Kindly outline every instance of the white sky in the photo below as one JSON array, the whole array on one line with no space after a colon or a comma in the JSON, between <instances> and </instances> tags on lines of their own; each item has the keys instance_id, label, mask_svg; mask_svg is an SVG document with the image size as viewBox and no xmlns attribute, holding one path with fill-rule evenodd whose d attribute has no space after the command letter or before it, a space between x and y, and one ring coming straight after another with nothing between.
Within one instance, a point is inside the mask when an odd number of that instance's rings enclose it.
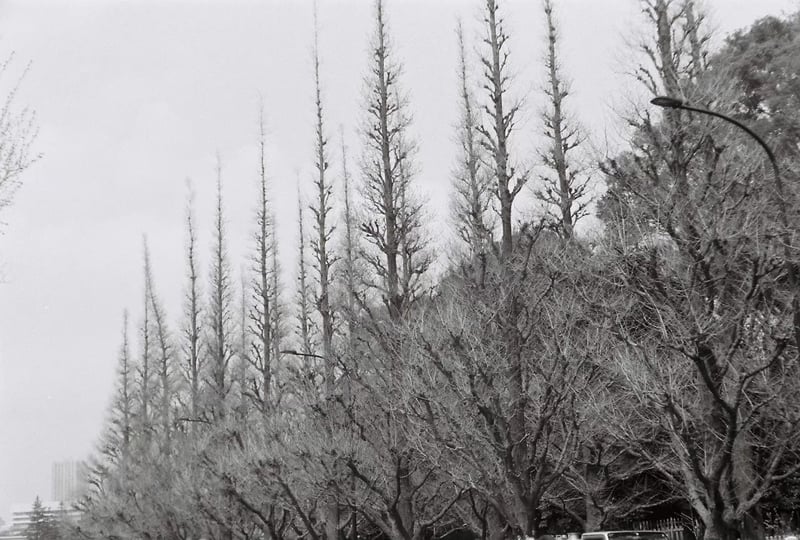
<instances>
[{"instance_id":1,"label":"white sky","mask_svg":"<svg viewBox=\"0 0 800 540\"><path fill-rule=\"evenodd\" d=\"M209 248L215 153L221 153L233 268L238 272L250 236L257 169L257 124L259 96L263 98L268 127L269 163L284 265L292 269L296 248L297 178L308 186L313 159L313 116L311 56L312 16L310 0L194 1L112 1L52 2L1 0L0 5L0 57L16 50L18 71L29 59L33 63L20 91L20 101L37 109L41 131L36 147L44 157L26 173L15 205L0 217L4 223L0 243L0 515L7 520L11 504L50 498L50 469L53 461L87 457L98 438L113 387L123 308L130 308L134 324L140 313L142 234L148 234L157 285L175 322L180 312L183 272L185 178L195 184L201 248ZM419 186L429 197L432 212L443 226L455 149L452 126L456 123L456 51L453 27L460 14L470 30L478 24L480 0L387 0L391 32L406 74L401 82L409 93L419 151ZM614 133L609 106L620 101L631 84L624 78L625 38L631 36L637 20L636 0L556 0L565 72L573 82L573 110L601 146L605 133ZM339 173L339 125L343 126L350 152L351 172L356 172L358 141L355 135L371 25L371 1L321 0L319 9L323 83L333 171ZM504 1L517 94L528 94L519 142L520 154L534 158L543 52L543 25L539 0ZM797 0L706 0L721 36L768 14L786 14L798 8Z\"/></svg>"}]
</instances>

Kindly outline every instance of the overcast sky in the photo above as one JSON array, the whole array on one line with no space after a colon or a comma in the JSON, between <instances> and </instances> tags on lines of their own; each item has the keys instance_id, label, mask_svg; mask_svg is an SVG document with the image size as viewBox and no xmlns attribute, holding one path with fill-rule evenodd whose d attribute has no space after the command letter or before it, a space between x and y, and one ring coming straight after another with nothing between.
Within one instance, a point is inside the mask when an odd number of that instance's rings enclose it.
<instances>
[{"instance_id":1,"label":"overcast sky","mask_svg":"<svg viewBox=\"0 0 800 540\"><path fill-rule=\"evenodd\" d=\"M184 206L187 177L195 184L201 248L209 248L215 154L221 155L233 268L238 271L250 235L255 194L259 100L263 100L268 130L269 166L284 264L291 272L296 248L297 181L308 187L313 160L312 11L310 0L228 2L192 1L76 1L56 3L25 0L0 0L0 57L15 50L17 74L31 60L18 100L37 109L40 131L36 149L44 155L24 176L25 183L13 207L0 216L0 471L0 515L7 520L12 503L30 504L37 494L49 500L51 462L88 457L98 439L113 387L123 308L130 308L134 324L140 315L142 234L148 235L157 287L175 321L179 313L183 286ZM479 0L388 0L389 28L405 70L402 85L409 93L415 139L419 142L418 183L442 225L455 150L453 131L457 113L455 21L461 15L472 37L480 16ZM572 112L587 126L598 148L618 135L611 110L632 87L625 77L626 39L634 35L639 20L635 0L556 0L565 72L573 82ZM339 125L344 131L353 170L358 154L357 121L371 25L371 1L320 0L319 13L324 95L331 146L339 149ZM536 113L542 102L536 91L543 79L543 24L539 0L504 2L517 95L527 95L518 151L535 156ZM707 0L713 23L721 36L768 14L786 14L798 7L797 0ZM332 171L339 173L339 151L332 149Z\"/></svg>"}]
</instances>

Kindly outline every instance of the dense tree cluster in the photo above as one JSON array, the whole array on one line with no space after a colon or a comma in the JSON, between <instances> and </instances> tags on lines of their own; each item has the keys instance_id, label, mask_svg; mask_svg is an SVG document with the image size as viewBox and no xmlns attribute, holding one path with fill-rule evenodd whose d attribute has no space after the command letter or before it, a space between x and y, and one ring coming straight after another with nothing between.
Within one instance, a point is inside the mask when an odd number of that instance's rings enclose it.
<instances>
[{"instance_id":1,"label":"dense tree cluster","mask_svg":"<svg viewBox=\"0 0 800 540\"><path fill-rule=\"evenodd\" d=\"M514 94L509 36L498 0L481 0L482 26L475 58L459 24L457 155L453 172L452 224L458 248L445 263L430 248L424 200L416 184L415 144L401 65L390 31L386 1L376 0L366 76L358 167L349 167L347 148L330 149L315 14L314 55L313 196L300 209L301 239L297 291L290 294L280 279L263 128L252 251L240 285L233 279L227 246L221 164L208 277L203 281L190 194L186 217L186 293L182 319L173 328L155 286L153 265L145 242L142 317L134 340L124 317L116 391L84 507L81 533L92 538L330 540L378 536L394 540L422 540L457 532L495 539L626 526L654 510L684 513L706 539L763 538L767 524L789 517L797 502L800 462L800 317L796 193L800 136L796 65L800 50L800 19L769 19L731 37L718 52L709 51L703 17L691 0L640 0L648 33L634 74L649 96L669 94L749 122L778 148L781 178L774 178L759 147L743 133L716 119L675 110L633 109L627 117L630 145L593 168L562 76L554 2L543 1L542 17L546 32L542 128L547 142L530 160L517 149L521 96ZM588 240L575 227L590 208L592 168L607 184L597 209L605 230ZM540 203L541 215L527 217L514 208L527 185Z\"/></svg>"},{"instance_id":2,"label":"dense tree cluster","mask_svg":"<svg viewBox=\"0 0 800 540\"><path fill-rule=\"evenodd\" d=\"M76 525L73 521L67 514L67 509L63 505L55 512L51 509L45 508L38 496L34 500L28 519L29 523L21 532L27 540L71 540L79 537L76 530Z\"/></svg>"}]
</instances>

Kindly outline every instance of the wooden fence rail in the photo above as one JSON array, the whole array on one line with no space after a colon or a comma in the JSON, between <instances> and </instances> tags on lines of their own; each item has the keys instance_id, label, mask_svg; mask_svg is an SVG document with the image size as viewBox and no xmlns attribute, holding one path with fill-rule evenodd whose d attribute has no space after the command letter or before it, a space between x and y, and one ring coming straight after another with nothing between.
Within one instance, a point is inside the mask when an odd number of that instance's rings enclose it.
<instances>
[{"instance_id":1,"label":"wooden fence rail","mask_svg":"<svg viewBox=\"0 0 800 540\"><path fill-rule=\"evenodd\" d=\"M634 523L633 530L652 530L664 532L668 536L669 540L693 540L699 537L699 523L686 516L682 517L674 517L657 520L644 520ZM765 540L784 540L787 535L781 534L765 536Z\"/></svg>"},{"instance_id":2,"label":"wooden fence rail","mask_svg":"<svg viewBox=\"0 0 800 540\"><path fill-rule=\"evenodd\" d=\"M636 530L654 530L663 532L668 535L669 540L691 540L696 537L697 528L697 524L691 520L677 517L655 520L643 520L635 523L633 528Z\"/></svg>"}]
</instances>

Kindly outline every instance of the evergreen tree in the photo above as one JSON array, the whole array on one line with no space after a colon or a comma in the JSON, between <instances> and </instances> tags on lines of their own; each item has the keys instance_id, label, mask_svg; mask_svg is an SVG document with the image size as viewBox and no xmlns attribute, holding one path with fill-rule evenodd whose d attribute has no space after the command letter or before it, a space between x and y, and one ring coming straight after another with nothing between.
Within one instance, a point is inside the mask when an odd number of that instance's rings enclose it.
<instances>
[{"instance_id":1,"label":"evergreen tree","mask_svg":"<svg viewBox=\"0 0 800 540\"><path fill-rule=\"evenodd\" d=\"M53 517L43 506L39 497L37 496L32 506L30 522L25 532L26 539L31 540L60 540L60 536L56 521Z\"/></svg>"}]
</instances>

